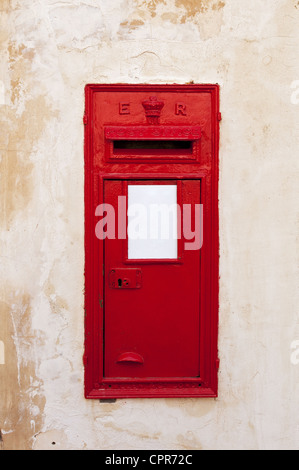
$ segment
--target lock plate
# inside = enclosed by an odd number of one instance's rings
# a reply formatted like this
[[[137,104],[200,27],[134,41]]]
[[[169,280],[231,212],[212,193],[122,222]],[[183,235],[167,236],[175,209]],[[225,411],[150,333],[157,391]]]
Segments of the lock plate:
[[[133,268],[115,268],[110,270],[109,275],[109,287],[115,289],[138,289],[142,287],[142,274],[141,269]]]

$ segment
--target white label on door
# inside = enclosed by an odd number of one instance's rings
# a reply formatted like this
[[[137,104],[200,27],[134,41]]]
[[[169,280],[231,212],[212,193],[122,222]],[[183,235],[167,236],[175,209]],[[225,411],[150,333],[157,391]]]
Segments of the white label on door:
[[[177,189],[177,185],[136,185],[128,184],[128,259],[176,259],[178,255],[178,220]]]

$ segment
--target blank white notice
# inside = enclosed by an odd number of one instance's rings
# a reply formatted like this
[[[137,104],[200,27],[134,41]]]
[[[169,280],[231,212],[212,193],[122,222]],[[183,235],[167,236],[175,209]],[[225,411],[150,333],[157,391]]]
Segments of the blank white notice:
[[[177,185],[128,185],[128,259],[176,259],[178,254],[177,247],[177,226],[178,222],[177,199]]]

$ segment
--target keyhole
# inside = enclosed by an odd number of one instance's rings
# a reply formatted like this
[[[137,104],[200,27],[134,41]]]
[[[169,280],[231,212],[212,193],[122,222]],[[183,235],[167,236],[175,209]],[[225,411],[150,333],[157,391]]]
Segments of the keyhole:
[[[122,279],[118,279],[118,286],[121,287],[122,287]]]

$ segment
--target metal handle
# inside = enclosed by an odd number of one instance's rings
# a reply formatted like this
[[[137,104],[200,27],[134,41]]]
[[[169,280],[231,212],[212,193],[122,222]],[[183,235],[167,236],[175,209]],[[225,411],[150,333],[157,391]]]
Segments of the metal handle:
[[[142,356],[136,353],[132,352],[125,352],[120,355],[117,360],[118,363],[134,363],[143,364],[144,362],[144,360]]]

